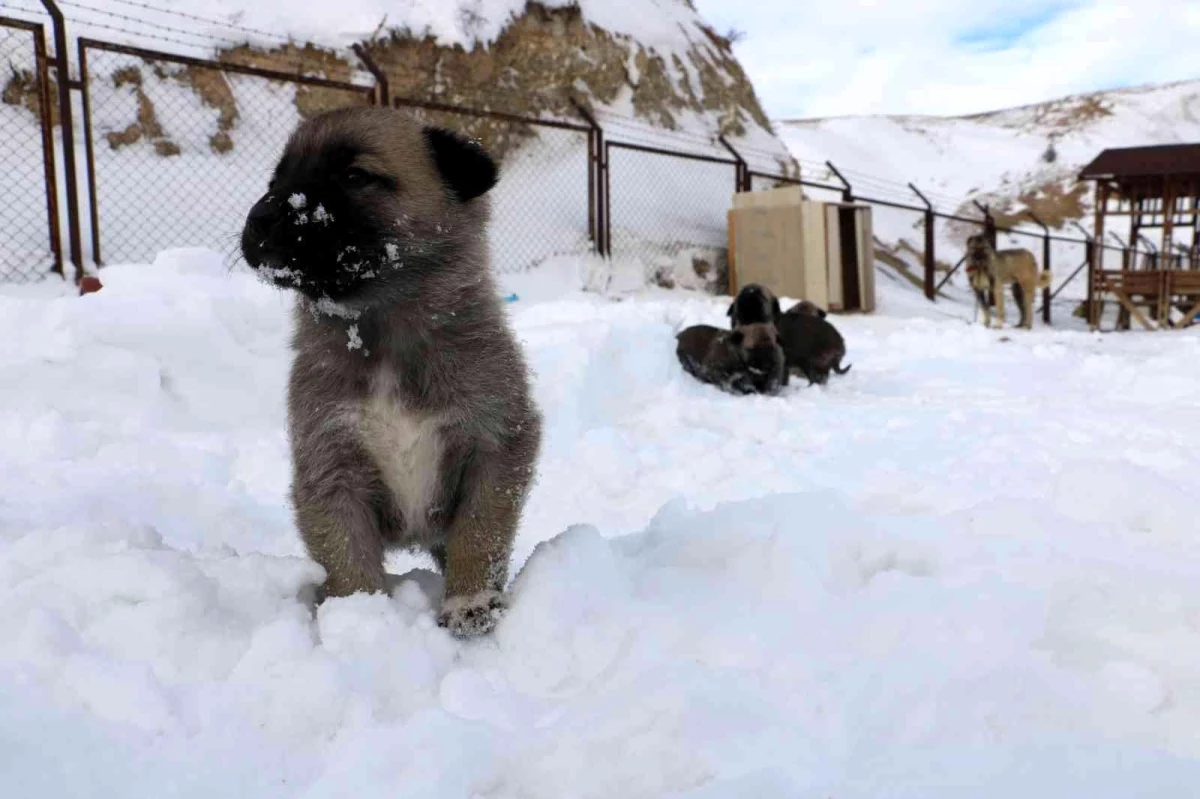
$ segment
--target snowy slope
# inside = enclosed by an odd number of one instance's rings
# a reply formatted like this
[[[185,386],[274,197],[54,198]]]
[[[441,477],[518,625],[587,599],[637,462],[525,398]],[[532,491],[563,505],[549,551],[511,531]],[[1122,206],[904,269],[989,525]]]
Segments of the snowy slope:
[[[1063,98],[1054,102],[961,118],[917,117],[851,117],[777,123],[777,128],[809,178],[836,182],[823,165],[831,160],[853,185],[857,193],[920,206],[921,202],[905,186],[912,181],[940,211],[978,216],[970,199],[990,204],[995,209],[1015,214],[1027,206],[1021,195],[1045,196],[1047,189],[1070,195],[1080,169],[1105,148],[1200,141],[1200,81]],[[905,240],[920,252],[923,238],[918,214],[878,208],[876,232],[889,245]],[[1085,191],[1077,203],[1052,201],[1043,215],[1059,235],[1080,237],[1068,219],[1080,219],[1090,229],[1091,192]],[[938,230],[938,248],[953,264],[968,232],[965,227],[941,224]],[[1053,254],[1056,277],[1061,279],[1084,258],[1081,246],[1056,245]],[[1035,238],[1001,237],[1005,244],[1030,248],[1040,257],[1040,246]],[[1077,280],[1066,296],[1080,296],[1086,288]],[[1057,158],[1050,164],[1043,158],[1052,144]],[[1040,229],[1026,221],[1021,227],[1034,233]],[[1179,243],[1190,244],[1184,232]]]
[[[491,639],[457,644],[434,625],[440,581],[411,557],[394,557],[392,597],[352,596],[309,609],[320,570],[303,556],[285,499],[288,476],[283,403],[289,302],[206,250],[167,252],[152,265],[108,267],[99,294],[55,297],[53,285],[0,290],[0,729],[0,782],[13,796],[562,798],[717,797],[1187,797],[1200,777],[1200,569],[1194,557],[1194,498],[1200,486],[1200,339],[1194,333],[1106,336],[1040,329],[1030,334],[984,331],[881,280],[881,314],[838,319],[855,369],[823,390],[793,386],[780,397],[732,398],[688,379],[674,360],[672,334],[683,323],[724,321],[721,301],[677,292],[651,292],[614,303],[574,291],[589,265],[566,260],[506,285],[523,298],[508,307],[536,374],[536,395],[546,417],[545,447],[513,560],[513,608]]]
[[[904,189],[906,182],[916,183],[942,211],[953,211],[974,196],[1015,197],[1019,190],[1073,177],[1104,148],[1200,141],[1200,81],[1068,97],[1055,102],[961,118],[923,117],[851,117],[777,123],[781,134],[797,157],[812,167],[831,159],[861,191],[912,201],[915,197]],[[1052,141],[1058,157],[1052,164],[1042,158]]]

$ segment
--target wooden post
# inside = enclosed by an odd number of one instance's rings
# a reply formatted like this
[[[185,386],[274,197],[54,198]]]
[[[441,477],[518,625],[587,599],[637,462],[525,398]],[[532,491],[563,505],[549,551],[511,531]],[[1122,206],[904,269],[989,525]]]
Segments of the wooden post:
[[[1106,205],[1108,198],[1108,186],[1102,181],[1098,181],[1096,188],[1095,211],[1093,241],[1097,244],[1092,249],[1091,263],[1088,270],[1086,314],[1089,326],[1093,331],[1099,324],[1095,294],[1096,274],[1103,264],[1103,247]]]
[[[1177,193],[1177,188],[1174,180],[1168,176],[1165,181],[1163,200],[1163,211],[1164,215],[1161,252],[1165,255],[1173,252],[1173,232]],[[1164,257],[1164,267],[1166,266]]]

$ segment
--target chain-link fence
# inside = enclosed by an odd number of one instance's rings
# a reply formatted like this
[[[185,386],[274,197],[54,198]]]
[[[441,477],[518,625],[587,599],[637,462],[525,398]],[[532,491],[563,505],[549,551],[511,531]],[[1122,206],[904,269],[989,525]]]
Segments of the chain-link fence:
[[[392,103],[418,119],[421,123],[453,130],[480,142],[499,164],[499,181],[491,193],[493,216],[489,231],[494,271],[512,274],[528,270],[556,256],[585,254],[593,250],[591,219],[594,183],[589,177],[592,146],[592,128],[571,122],[531,118],[496,112],[478,111],[454,106],[397,98]]]
[[[58,232],[57,205],[53,139],[56,111],[46,66],[45,36],[41,25],[0,17],[0,101],[0,171],[4,176],[4,190],[0,192],[0,280],[11,282],[32,282],[62,268],[61,248]]]
[[[708,283],[727,271],[728,251],[728,213],[738,186],[738,162],[729,159],[611,141],[606,143],[607,187],[606,191],[608,239],[612,259],[641,262],[648,280],[663,283],[691,273]]]
[[[303,118],[334,108],[370,104],[373,90],[353,84],[172,55],[83,39],[79,42],[79,63],[84,82],[84,126],[88,166],[93,254],[97,262],[147,261],[165,247],[205,246],[228,254],[235,254],[245,213],[262,192],[291,132]]]

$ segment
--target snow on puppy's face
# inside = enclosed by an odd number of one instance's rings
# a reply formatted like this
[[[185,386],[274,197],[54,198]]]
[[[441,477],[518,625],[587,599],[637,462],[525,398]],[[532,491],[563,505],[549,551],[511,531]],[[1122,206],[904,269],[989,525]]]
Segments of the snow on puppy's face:
[[[280,287],[295,289],[309,298],[370,303],[372,297],[386,297],[409,284],[415,290],[423,277],[437,271],[458,240],[481,229],[489,211],[483,195],[496,183],[497,167],[480,147],[446,130],[421,126],[403,112],[384,108],[360,108],[328,112],[302,123],[290,138],[265,195],[250,209],[242,234],[241,252],[252,268]]]

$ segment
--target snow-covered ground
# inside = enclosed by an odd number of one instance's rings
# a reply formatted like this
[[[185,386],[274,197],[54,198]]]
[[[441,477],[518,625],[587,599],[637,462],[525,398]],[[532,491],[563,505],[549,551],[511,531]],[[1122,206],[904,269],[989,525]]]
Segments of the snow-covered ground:
[[[823,389],[794,385],[779,397],[733,397],[694,382],[677,367],[671,334],[684,323],[725,321],[720,299],[655,290],[613,299],[580,292],[594,266],[569,260],[507,282],[521,297],[508,308],[529,356],[546,422],[544,452],[513,562],[512,609],[491,638],[456,643],[434,624],[439,581],[413,556],[393,558],[394,593],[309,604],[321,570],[304,557],[290,519],[283,401],[289,300],[206,250],[175,250],[146,265],[108,267],[102,292],[79,299],[52,285],[0,288],[0,781],[5,796],[204,797],[690,797],[1188,797],[1200,778],[1200,564],[1195,560],[1195,498],[1200,485],[1200,339],[1193,332],[1101,335],[1057,330],[995,332],[968,324],[969,305],[930,304],[882,279],[880,315],[837,318],[855,368]]]

